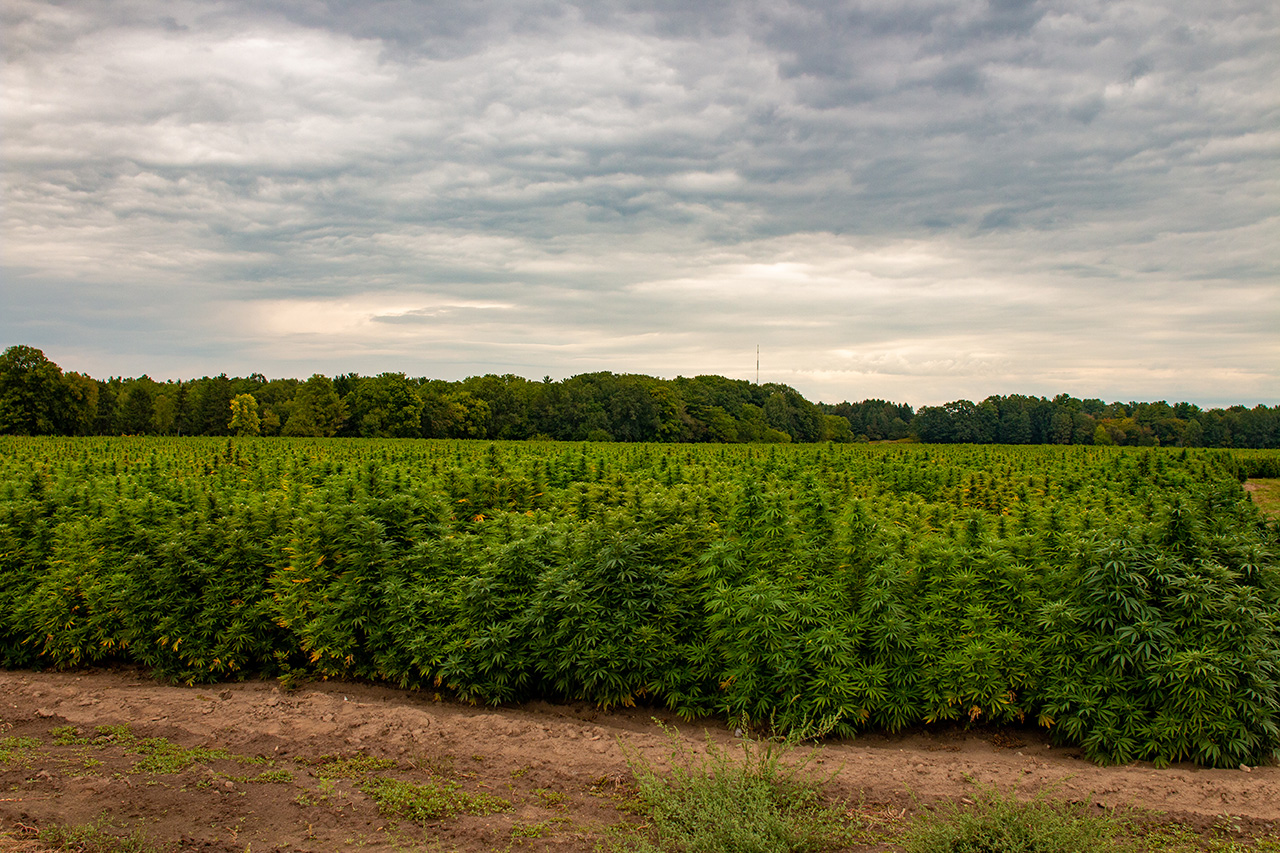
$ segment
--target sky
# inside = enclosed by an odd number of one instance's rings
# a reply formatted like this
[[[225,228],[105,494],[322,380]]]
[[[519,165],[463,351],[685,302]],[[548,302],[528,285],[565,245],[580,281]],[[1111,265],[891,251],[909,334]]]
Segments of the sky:
[[[273,377],[393,372],[447,379],[490,373],[557,379],[595,371],[757,379],[782,382],[821,402],[881,398],[919,406],[1012,393],[1229,405],[1280,404],[1280,7],[1272,0],[912,0],[681,2],[235,0],[6,0],[0,8],[0,204],[0,346],[34,345],[68,371],[165,379],[258,373]]]

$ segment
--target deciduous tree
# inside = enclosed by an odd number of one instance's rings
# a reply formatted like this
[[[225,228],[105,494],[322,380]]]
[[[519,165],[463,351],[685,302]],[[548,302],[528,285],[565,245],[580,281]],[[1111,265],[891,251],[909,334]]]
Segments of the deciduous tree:
[[[333,383],[328,377],[314,373],[308,380],[298,387],[286,422],[282,430],[282,435],[291,436],[330,437],[336,434],[341,427],[346,416],[346,406],[338,395]]]
[[[260,421],[256,399],[250,394],[239,394],[232,399],[230,405],[231,417],[227,427],[236,435],[258,435],[260,431]]]
[[[70,390],[58,365],[48,359],[40,349],[24,345],[15,345],[7,349],[0,357],[0,434],[45,435],[65,432],[71,405]]]

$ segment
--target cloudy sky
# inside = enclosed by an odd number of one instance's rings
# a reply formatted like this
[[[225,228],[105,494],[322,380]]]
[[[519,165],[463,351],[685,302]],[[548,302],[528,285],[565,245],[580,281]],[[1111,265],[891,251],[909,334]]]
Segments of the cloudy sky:
[[[488,372],[559,378],[593,370],[754,378],[759,345],[761,381],[786,382],[817,401],[880,397],[918,405],[1012,393],[1199,402],[1203,405],[1280,403],[1280,16],[1275,0],[948,0],[562,2],[558,0],[185,2],[181,0],[3,0],[0,345],[33,344],[62,366],[96,376],[401,372],[450,379]]]

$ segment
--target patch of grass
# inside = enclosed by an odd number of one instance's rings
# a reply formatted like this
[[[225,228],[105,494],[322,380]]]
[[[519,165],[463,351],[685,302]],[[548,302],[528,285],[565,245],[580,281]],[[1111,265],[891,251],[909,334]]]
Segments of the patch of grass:
[[[518,823],[512,827],[510,835],[512,839],[527,838],[540,838],[545,837],[551,833],[551,827],[549,821],[537,822],[539,823],[526,824]]]
[[[224,759],[236,760],[242,763],[259,763],[257,759],[233,755],[222,749],[212,749],[205,747],[184,748],[162,737],[138,739],[127,725],[104,725],[95,727],[93,737],[82,734],[79,728],[69,725],[56,727],[51,730],[54,746],[92,746],[97,747],[120,746],[129,752],[142,756],[131,769],[135,773],[170,774],[181,772],[196,762]],[[89,758],[84,758],[84,767],[97,766],[102,762]]]
[[[59,766],[63,774],[74,777],[99,775],[97,768],[103,767],[103,761],[86,755],[81,751],[75,751],[71,757],[55,756],[54,760]]]
[[[93,737],[82,734],[80,729],[73,725],[66,725],[54,727],[51,731],[54,745],[60,746],[81,745],[107,746],[112,745],[130,745],[135,741],[135,737],[127,724],[103,725],[95,727]]]
[[[1266,478],[1262,479],[1251,479],[1246,483],[1250,496],[1254,504],[1258,506],[1263,515],[1271,519],[1280,520],[1280,478]]]
[[[952,802],[932,813],[924,813],[908,827],[901,841],[907,853],[969,853],[976,850],[985,853],[1076,853],[1100,849],[1123,850],[1131,839],[1124,838],[1124,825],[1111,815],[1088,815],[1084,806],[1063,804],[1049,800],[1050,792],[1043,793],[1029,801],[1021,802],[1011,793],[1005,794],[987,787],[978,793],[973,804],[967,807]]]
[[[91,738],[81,736],[78,728],[73,725],[64,725],[51,728],[51,734],[53,738],[53,744],[57,746],[79,745],[90,744]]]
[[[561,810],[567,808],[567,800],[564,793],[542,788],[537,788],[534,792],[538,798],[539,804],[548,809]]]
[[[371,773],[397,767],[397,761],[365,754],[360,754],[353,756],[329,755],[322,756],[314,762],[314,774],[323,779],[340,779],[359,780]]]
[[[1215,837],[1206,837],[1185,826],[1174,824],[1166,824],[1146,828],[1133,835],[1133,849],[1142,853],[1280,853],[1280,836],[1273,835],[1243,839]],[[1223,831],[1228,831],[1230,827],[1223,827]]]
[[[123,836],[115,834],[105,822],[101,821],[91,824],[72,826],[55,825],[40,829],[35,836],[44,848],[59,851],[73,851],[77,853],[156,853],[159,849],[138,830]]]
[[[298,804],[304,806],[316,806],[328,801],[330,796],[334,794],[336,783],[334,779],[321,779],[315,791],[302,791],[293,800]]]
[[[225,749],[211,749],[204,747],[184,748],[164,738],[147,738],[136,743],[136,751],[143,756],[133,767],[133,773],[173,774],[186,770],[192,763],[233,758]]]
[[[243,783],[292,783],[295,777],[291,771],[284,769],[272,769],[268,770],[264,770],[253,776],[228,776],[231,781]]]
[[[450,781],[439,781],[421,785],[393,779],[378,778],[365,783],[360,788],[377,802],[380,813],[386,817],[397,817],[421,823],[438,820],[462,814],[483,815],[510,810],[511,802],[485,793],[472,794],[462,790],[457,783]]]
[[[135,737],[127,724],[118,725],[103,725],[95,727],[95,736],[92,742],[96,745],[126,745],[135,742]]]
[[[819,789],[822,781],[814,778],[808,769],[811,758],[795,762],[783,761],[794,746],[794,742],[756,741],[748,737],[742,740],[742,756],[736,756],[707,739],[705,755],[698,756],[680,739],[676,730],[664,727],[671,741],[672,771],[660,774],[649,762],[630,750],[627,759],[639,786],[638,811],[649,818],[649,836],[627,838],[624,849],[643,851],[697,851],[701,853],[813,853],[840,848],[851,838],[853,830],[841,808],[824,802]]]
[[[12,736],[0,738],[0,765],[12,763],[17,764],[26,764],[29,760],[31,751],[41,746],[42,742],[38,738],[30,737]]]

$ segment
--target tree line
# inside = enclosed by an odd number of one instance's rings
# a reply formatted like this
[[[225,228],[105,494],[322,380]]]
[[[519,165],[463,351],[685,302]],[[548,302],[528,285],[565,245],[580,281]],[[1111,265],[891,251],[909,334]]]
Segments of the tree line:
[[[228,435],[465,438],[498,440],[765,443],[917,440],[930,443],[1058,444],[1268,448],[1280,447],[1280,405],[1204,410],[1192,403],[1111,402],[1070,397],[992,396],[976,404],[967,400],[919,408],[877,399],[833,404],[811,402],[790,386],[704,375],[666,380],[644,375],[592,372],[559,381],[493,374],[453,381],[408,377],[404,373],[313,375],[307,379],[268,379],[261,374],[161,381],[148,377],[99,379],[63,369],[34,347],[15,344],[0,354],[0,435]]]

